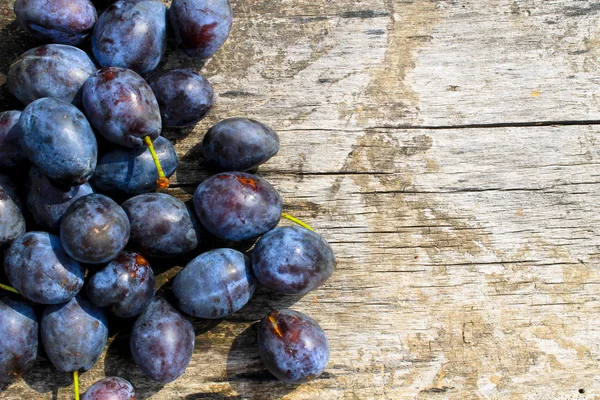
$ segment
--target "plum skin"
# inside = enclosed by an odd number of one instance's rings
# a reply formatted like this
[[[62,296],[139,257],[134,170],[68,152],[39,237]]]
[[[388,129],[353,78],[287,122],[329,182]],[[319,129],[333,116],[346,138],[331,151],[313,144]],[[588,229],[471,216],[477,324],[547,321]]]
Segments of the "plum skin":
[[[97,20],[97,12],[92,2],[88,0],[56,0],[52,1],[36,0],[15,0],[14,11],[18,21],[22,28],[37,39],[70,45],[79,45],[87,38]]]
[[[318,234],[302,227],[296,226],[279,227],[268,232],[262,236],[256,244],[252,256],[252,263],[254,275],[260,284],[273,291],[286,294],[305,294],[322,285],[333,273],[336,262],[333,251],[327,242]]]
[[[147,73],[155,69],[159,63],[165,51],[167,42],[167,9],[159,0],[122,0],[114,3],[105,10],[94,27],[92,38],[92,52],[98,64],[104,67],[114,66],[128,68],[142,74]]]
[[[290,310],[275,310],[259,322],[258,333],[258,344],[260,358],[271,373],[280,380],[287,383],[300,384],[311,380],[321,375],[328,363],[330,353],[328,340],[325,333],[318,323],[308,316],[302,313]]]
[[[153,271],[146,259],[140,255],[133,252],[123,251],[104,268],[94,274],[89,280],[86,286],[87,295],[91,302],[100,307],[110,306],[111,313],[122,318],[129,318],[140,314],[153,298],[155,291],[155,280]]]
[[[21,130],[20,143],[29,158],[45,175],[63,185],[78,185],[86,182],[93,173],[96,166],[98,149],[95,135],[85,116],[74,106],[61,100],[53,98],[41,98],[30,103],[21,114],[19,121],[19,126]]]
[[[155,297],[145,310],[139,315],[132,328],[130,336],[130,348],[134,361],[143,372],[152,379],[159,382],[166,383],[173,381],[183,374],[191,359],[194,348],[195,336],[192,324],[178,312],[162,297]]]
[[[131,383],[124,379],[119,377],[106,377],[96,382],[91,386],[90,386],[86,392],[81,395],[81,400],[135,400],[135,390]]]
[[[105,312],[80,296],[76,296],[67,302],[46,307],[41,318],[41,336],[43,345],[50,360],[60,372],[87,371],[94,365],[99,358],[106,344],[108,336],[108,326]]]
[[[278,192],[265,180],[254,175],[241,172],[228,172],[214,175],[200,184],[194,194],[193,201],[196,214],[204,227],[212,234],[222,239],[240,241],[251,239],[259,236],[274,228],[281,218],[282,206],[282,199]]]
[[[24,297],[31,301],[42,304],[58,304],[69,300],[78,294],[84,283],[84,269],[77,261],[68,256],[57,236],[44,232],[28,232],[15,240],[6,252],[4,265],[7,276],[11,284]]]
[[[93,189],[87,181],[81,185],[67,186],[57,184],[50,179],[39,170],[36,166],[32,166],[30,170],[27,185],[27,191],[26,200],[28,208],[35,221],[44,229],[53,232],[58,232],[59,230],[62,217],[73,202],[86,195],[94,193]]]
[[[162,121],[164,126],[178,127],[193,126],[205,116],[214,104],[215,100],[214,90],[208,80],[192,71],[183,69],[178,69],[161,72],[155,72],[148,77],[148,82],[152,89],[157,99],[160,108]]]
[[[100,194],[91,194],[75,201],[69,208],[63,217],[60,228],[60,234],[61,242],[67,253],[76,260],[91,264],[97,264],[109,261],[116,257],[125,247],[129,239],[130,231],[129,221],[126,214],[118,204],[108,197]]]
[[[169,20],[175,34],[176,43],[188,56],[203,59],[208,59],[218,51],[228,38],[232,23],[232,11],[228,0],[173,0],[169,12]]]
[[[21,209],[21,202],[16,193],[11,181],[4,175],[0,175],[0,250],[9,246],[11,242],[26,232],[26,221]]]
[[[238,311],[249,301],[255,290],[256,284],[251,272],[250,259],[242,253],[233,249],[216,249],[200,255],[191,261],[176,277],[173,283],[173,292],[178,301],[179,308],[186,313],[195,317],[211,319],[224,317]]]
[[[23,300],[11,294],[5,293],[0,293],[0,336],[3,340],[0,340],[0,383],[10,383],[14,381],[31,368],[38,354],[38,337],[39,325],[33,309]]]
[[[78,106],[81,104],[81,89],[88,77],[97,70],[96,66],[85,52],[73,46],[57,44],[48,44],[31,49],[22,54],[11,64],[7,78],[7,84],[9,89],[14,96],[26,105],[40,98],[53,97]]]
[[[131,230],[129,247],[148,256],[163,258],[172,258],[189,252],[195,249],[200,241],[200,231],[193,214],[181,200],[164,193],[148,193],[135,196],[124,202],[122,206],[130,222]]]
[[[112,142],[119,145],[132,148],[145,146],[144,139],[147,135],[153,140],[159,137],[162,127],[159,106],[152,90],[145,80],[134,71],[119,67],[106,67],[97,71],[89,77],[83,86],[82,101],[86,114],[91,124],[103,137]]]
[[[116,146],[100,155],[95,172],[91,179],[92,183],[102,191],[116,194],[135,195],[155,191],[157,187],[158,172],[148,148],[128,148]],[[178,156],[172,143],[167,139],[161,136],[152,142],[166,177],[172,176],[179,164]]]
[[[244,171],[253,170],[273,157],[279,150],[279,138],[276,132],[267,126],[257,121],[245,118],[229,118],[219,122],[210,128],[203,139],[202,145],[204,161],[209,168],[219,171]]]
[[[28,160],[27,156],[19,143],[20,129],[18,124],[21,111],[13,111],[0,112],[0,169],[4,168],[8,169],[12,168],[23,167],[27,164]]]

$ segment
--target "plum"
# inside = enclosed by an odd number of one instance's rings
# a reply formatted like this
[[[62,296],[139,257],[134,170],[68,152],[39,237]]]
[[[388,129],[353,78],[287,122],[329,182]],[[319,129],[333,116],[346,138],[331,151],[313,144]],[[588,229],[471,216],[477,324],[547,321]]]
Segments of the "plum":
[[[70,186],[83,184],[93,173],[96,166],[98,149],[95,135],[85,116],[73,105],[54,98],[41,98],[29,104],[22,113],[19,120],[19,126],[21,130],[20,141],[21,145],[28,157],[45,175],[61,184]]]
[[[228,0],[173,0],[169,12],[169,20],[174,32],[177,45],[189,56],[201,59],[208,59],[219,50],[228,38],[232,23],[232,11]]]
[[[208,80],[192,71],[183,69],[176,70],[164,71],[152,73],[148,78],[148,82],[152,89],[157,99],[159,106],[163,125],[176,127],[193,126],[205,116],[214,104],[215,100],[214,90]]]
[[[333,251],[327,242],[318,234],[302,227],[294,226],[290,227],[280,227],[272,230],[263,235],[256,244],[252,256],[252,263],[254,274],[259,283],[273,291],[288,294],[303,294],[313,290],[320,286],[332,275],[336,262]]]
[[[195,191],[193,200],[196,214],[204,227],[212,234],[222,239],[240,241],[256,238],[274,228],[279,222],[282,211],[282,199],[278,192],[265,180],[253,175],[241,172],[228,172],[215,175],[201,183]]]
[[[158,0],[120,0],[108,7],[98,20],[94,28],[92,36],[92,52],[99,65],[104,67],[115,66],[131,69],[139,73],[146,73],[155,69],[159,63],[165,51],[167,42],[167,8]]]
[[[310,317],[302,313],[289,310],[274,310],[260,322],[258,330],[258,338],[259,354],[264,364],[271,373],[280,380],[289,383],[300,384],[311,380],[322,374],[326,367],[329,360],[329,342],[322,328]]]
[[[7,78],[7,85],[12,94],[25,105],[44,97],[53,97],[78,106],[81,102],[81,90],[88,77],[97,70],[96,66],[85,52],[73,46],[54,44],[48,44],[31,49],[21,55],[11,64]]]
[[[63,217],[60,228],[60,236],[62,244],[69,255],[79,261],[91,264],[100,264],[114,259],[125,247],[129,239],[130,229],[129,221],[126,214],[118,204],[108,197],[100,194],[90,194],[75,201],[69,208]]]
[[[15,0],[14,9],[18,21],[22,28],[36,38],[40,40],[71,45],[79,45],[88,37],[97,19],[97,12],[91,0]]]
[[[42,304],[58,304],[69,300],[78,294],[84,283],[84,268],[66,253],[60,241],[59,237],[45,232],[29,232],[15,239],[6,253],[4,265],[7,276],[12,286],[24,297],[31,301]]]
[[[202,254],[192,260],[176,277],[173,283],[173,292],[178,301],[179,308],[186,313],[199,318],[221,318],[239,310],[249,301],[255,290],[256,284],[251,272],[250,259],[238,250],[224,248],[210,251]]]
[[[221,121],[210,128],[204,137],[202,145],[204,161],[209,168],[219,171],[246,171],[255,169],[279,152],[279,138],[276,132],[267,126],[257,121],[245,118],[230,118]]]
[[[140,369],[153,380],[165,383],[173,381],[183,374],[191,359],[194,348],[195,336],[192,324],[178,312],[162,297],[155,297],[146,309],[139,315],[132,328],[130,336],[130,348],[134,360]]]
[[[119,145],[132,148],[144,146],[144,137],[149,136],[153,141],[160,135],[162,127],[159,106],[151,88],[141,76],[131,70],[119,67],[106,67],[96,72],[84,83],[82,100],[86,114],[94,128],[106,139]]]

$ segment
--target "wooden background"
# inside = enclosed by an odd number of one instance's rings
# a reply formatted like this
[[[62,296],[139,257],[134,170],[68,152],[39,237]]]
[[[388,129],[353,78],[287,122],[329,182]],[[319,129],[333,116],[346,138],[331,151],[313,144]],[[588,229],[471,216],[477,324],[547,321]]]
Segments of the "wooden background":
[[[141,399],[596,399],[600,398],[600,268],[600,90],[600,5],[587,0],[233,0],[235,22],[229,42],[201,70],[218,92],[218,106],[191,132],[167,131],[165,135],[176,142],[182,162],[170,193],[188,200],[199,182],[207,176],[201,167],[199,144],[206,129],[220,118],[248,115],[272,126],[281,134],[281,153],[258,172],[276,186],[285,199],[285,210],[310,223],[333,244],[339,267],[323,288],[302,298],[270,295],[261,290],[244,310],[222,321],[196,323],[196,351],[187,371],[179,380],[164,386],[145,379],[128,356],[126,335],[118,334],[99,363],[80,379],[83,390],[104,375],[119,375],[133,382]],[[281,384],[268,375],[257,356],[254,323],[274,307],[289,307],[312,315],[326,331],[331,343],[331,361],[325,374],[317,381],[297,387]],[[32,372],[0,394],[3,399],[71,398],[71,376],[57,373],[43,358]],[[0,79],[3,108],[13,104],[4,84],[9,61],[35,43],[15,25],[11,0],[0,0]],[[170,49],[162,68],[189,67],[198,70],[203,66]]]

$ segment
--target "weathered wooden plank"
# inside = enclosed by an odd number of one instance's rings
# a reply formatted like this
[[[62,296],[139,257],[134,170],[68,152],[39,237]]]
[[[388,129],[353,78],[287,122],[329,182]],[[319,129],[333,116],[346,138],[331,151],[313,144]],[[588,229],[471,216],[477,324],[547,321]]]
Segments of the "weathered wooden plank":
[[[266,114],[282,124],[300,128],[340,128],[346,126],[436,126],[570,120],[599,120],[599,104],[595,93],[598,84],[597,37],[600,14],[592,1],[493,0],[484,2],[474,1],[423,1],[297,2],[244,2],[236,4],[238,20],[233,38],[219,55],[208,63],[205,70],[218,83],[224,82],[228,88],[220,92],[230,114]]]

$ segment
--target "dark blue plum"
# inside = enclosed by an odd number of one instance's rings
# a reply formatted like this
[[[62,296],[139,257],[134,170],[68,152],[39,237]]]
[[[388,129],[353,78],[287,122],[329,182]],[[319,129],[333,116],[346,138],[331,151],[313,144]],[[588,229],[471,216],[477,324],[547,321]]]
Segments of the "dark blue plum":
[[[131,232],[129,245],[131,249],[152,257],[170,258],[178,256],[194,250],[200,242],[200,232],[199,227],[193,215],[182,201],[165,193],[148,193],[133,197],[124,202],[122,206],[130,221]]]
[[[5,254],[4,266],[7,277],[13,287],[24,297],[31,301],[42,304],[58,304],[69,300],[78,294],[84,283],[84,270],[78,262],[67,255],[57,236],[44,232],[28,232],[15,240]]]
[[[173,292],[178,301],[179,308],[186,313],[198,318],[221,318],[240,310],[251,298],[255,290],[255,281],[251,274],[250,259],[241,252],[231,249],[215,249],[193,259],[176,277],[173,284]]]
[[[97,11],[91,1],[87,0],[15,0],[14,11],[21,28],[39,40],[70,45],[77,45],[82,43],[91,32],[97,18]]]
[[[126,214],[118,204],[108,197],[100,194],[91,194],[75,201],[69,208],[62,219],[60,229],[60,236],[62,244],[69,255],[79,261],[91,264],[97,264],[107,262],[115,258],[125,247],[129,239],[130,229],[129,221]]]
[[[29,173],[29,179],[27,185],[27,206],[36,223],[42,228],[51,232],[58,232],[62,217],[73,202],[86,195],[94,193],[93,189],[87,181],[81,185],[71,186],[65,186],[57,184],[42,173],[36,166],[32,166]]]
[[[303,294],[313,290],[320,286],[332,275],[336,262],[333,251],[327,242],[320,235],[305,228],[293,226],[276,228],[262,236],[256,244],[252,254],[252,267],[257,280],[260,284],[273,291],[288,294]]]
[[[23,201],[21,197],[21,191],[16,182],[17,177],[9,175],[10,174],[0,173],[0,186],[16,205],[23,212]]]
[[[158,175],[157,170],[149,150],[145,148],[134,148],[112,147],[100,157],[95,172],[91,179],[93,184],[102,191],[116,194],[133,195],[156,191]],[[165,174],[168,178],[174,173],[178,166],[179,160],[173,144],[167,139],[161,136],[156,139],[153,144]]]
[[[158,0],[120,0],[108,7],[98,20],[94,28],[92,38],[92,52],[98,64],[104,67],[115,66],[131,69],[139,73],[146,73],[155,69],[159,63],[166,49],[167,37],[167,8]]]
[[[321,327],[310,317],[302,313],[289,310],[275,310],[260,322],[258,330],[258,338],[259,354],[266,367],[275,377],[284,382],[298,384],[309,381],[321,375],[325,369],[329,360],[329,345],[327,337]]]
[[[118,377],[107,377],[96,382],[81,396],[81,400],[135,400],[135,391],[133,386],[125,379]]]
[[[178,69],[176,70],[155,72],[148,77],[148,82],[154,92],[160,108],[162,122],[164,126],[193,126],[205,116],[214,104],[215,98],[213,88],[208,80],[192,71],[184,69]]]
[[[108,332],[107,319],[105,313],[101,308],[97,307],[81,296],[77,296],[65,303],[46,307],[41,318],[41,337],[44,348],[49,359],[60,372],[86,371],[94,365],[99,358],[107,342]]]
[[[27,165],[28,160],[27,156],[21,146],[19,141],[20,131],[18,123],[21,112],[19,111],[7,111],[0,113],[0,169],[7,169],[23,167]]]
[[[7,78],[7,84],[9,89],[22,103],[26,105],[40,98],[51,97],[59,99],[77,106],[81,103],[81,90],[84,83],[91,74],[97,70],[95,65],[85,52],[73,46],[53,44],[49,44],[32,49],[24,53],[15,61],[11,64]]]
[[[257,121],[245,118],[229,118],[219,122],[209,129],[203,140],[203,155],[205,163],[209,168],[220,171],[245,171],[254,169],[267,161],[279,151],[279,138],[276,132],[267,126]]]
[[[219,50],[228,38],[232,23],[232,14],[229,0],[173,0],[169,12],[169,20],[175,34],[176,43],[185,53],[191,57],[202,59],[208,59]]]
[[[121,253],[105,267],[94,274],[86,285],[87,297],[96,305],[100,307],[110,307],[111,312],[118,317],[129,318],[141,313],[154,297],[155,289],[155,281],[152,269],[144,257],[135,253],[126,251]]]
[[[31,367],[37,356],[38,350],[38,321],[32,308],[25,302],[14,295],[4,294],[0,294],[0,383],[10,383],[16,380]]]
[[[140,369],[153,380],[165,383],[173,381],[183,374],[191,359],[194,350],[195,334],[192,324],[178,312],[162,297],[155,297],[148,307],[142,312],[132,327],[130,338],[130,347],[133,358]]]
[[[153,141],[160,135],[162,127],[159,108],[155,97],[150,87],[143,78],[133,71],[128,69],[117,67],[108,67],[95,72],[84,84],[82,97],[85,111],[91,123],[101,135],[111,142],[127,147],[144,147],[143,137],[150,136]]]
[[[18,199],[12,182],[5,175],[0,175],[0,248],[5,248],[15,239],[25,233],[26,229],[26,224],[25,219],[21,210],[20,200]]]
[[[22,113],[19,120],[19,124],[21,131],[20,142],[29,159],[47,176],[63,185],[79,185],[87,181],[94,171],[97,160],[97,142],[91,127],[83,114],[73,105],[54,98],[41,98],[28,105]]]
[[[204,227],[211,233],[219,238],[234,241],[241,241],[257,237],[274,228],[280,220],[282,209],[282,199],[276,190],[266,181],[254,175],[241,172],[230,172],[215,175],[200,184],[195,192],[193,200],[196,214]]]

